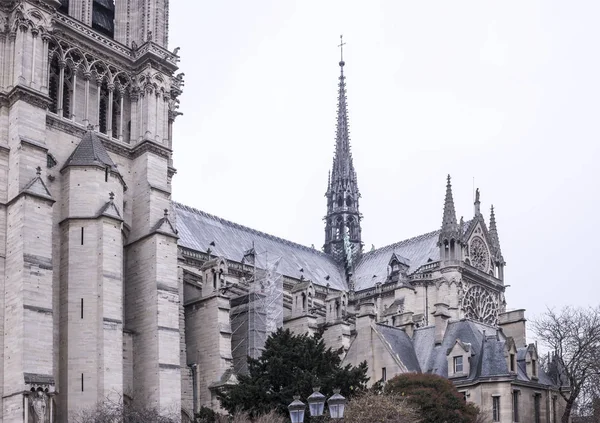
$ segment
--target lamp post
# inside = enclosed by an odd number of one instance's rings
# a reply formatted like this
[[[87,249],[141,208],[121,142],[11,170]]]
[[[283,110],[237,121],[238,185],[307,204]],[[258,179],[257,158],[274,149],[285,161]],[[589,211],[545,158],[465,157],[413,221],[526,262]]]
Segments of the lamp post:
[[[305,404],[300,401],[300,396],[294,396],[294,400],[290,405],[289,403],[288,409],[290,414],[291,422],[294,423],[304,423]]]
[[[329,398],[327,402],[329,410],[330,416],[333,419],[342,419],[344,416],[346,400],[340,393],[340,389],[335,389],[333,395]]]

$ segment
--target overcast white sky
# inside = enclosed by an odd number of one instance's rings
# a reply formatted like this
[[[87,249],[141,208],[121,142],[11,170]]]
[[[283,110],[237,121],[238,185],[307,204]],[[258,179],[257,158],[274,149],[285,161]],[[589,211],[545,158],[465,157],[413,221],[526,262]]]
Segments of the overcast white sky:
[[[596,1],[389,1],[261,0],[201,1],[171,1],[171,48],[180,46],[181,69],[186,75],[180,116],[174,126],[175,200],[233,221],[309,246],[323,246],[326,181],[333,156],[340,33],[344,35],[352,150],[362,198],[363,238],[367,250],[437,229],[441,224],[446,174],[451,173],[457,215],[472,218],[473,177],[481,192],[482,207],[488,220],[490,203],[495,205],[501,245],[506,262],[507,299],[509,308],[527,308],[531,318],[549,306],[599,303],[600,226],[599,222],[600,92],[600,2]]]

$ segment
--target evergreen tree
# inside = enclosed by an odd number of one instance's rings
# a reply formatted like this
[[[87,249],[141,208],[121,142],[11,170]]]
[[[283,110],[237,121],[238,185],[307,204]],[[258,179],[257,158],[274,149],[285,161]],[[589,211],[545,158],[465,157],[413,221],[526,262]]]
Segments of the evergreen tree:
[[[275,409],[282,414],[287,414],[287,407],[293,400],[293,395],[300,395],[303,402],[313,393],[313,387],[320,387],[320,392],[329,398],[333,393],[333,389],[339,388],[342,395],[347,398],[366,389],[367,377],[367,365],[365,361],[357,367],[341,365],[340,351],[326,348],[321,336],[295,335],[288,330],[279,329],[266,340],[264,351],[258,359],[248,358],[249,375],[238,375],[239,384],[225,387],[218,394],[222,407],[232,413],[241,410],[248,411],[252,416],[266,413],[270,410]]]

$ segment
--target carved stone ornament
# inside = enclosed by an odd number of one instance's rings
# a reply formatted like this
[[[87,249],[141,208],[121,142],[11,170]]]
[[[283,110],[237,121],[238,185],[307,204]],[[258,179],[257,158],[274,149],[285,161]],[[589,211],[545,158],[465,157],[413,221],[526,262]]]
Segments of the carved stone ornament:
[[[474,237],[470,243],[471,263],[475,267],[482,271],[487,271],[490,258],[488,249],[484,241],[479,237]]]
[[[484,288],[474,284],[465,294],[462,307],[466,318],[492,325],[496,325],[498,320],[499,306],[497,298]]]

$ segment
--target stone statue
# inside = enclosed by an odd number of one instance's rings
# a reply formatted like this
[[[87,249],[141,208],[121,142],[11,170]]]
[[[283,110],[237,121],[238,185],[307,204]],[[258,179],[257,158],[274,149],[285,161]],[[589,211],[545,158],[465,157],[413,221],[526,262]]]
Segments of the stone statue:
[[[352,247],[351,247],[349,235],[348,228],[345,228],[343,240],[344,244],[344,248],[346,256],[346,264],[349,270],[350,269],[351,269],[353,264],[352,255]]]
[[[475,203],[479,203],[480,201],[480,195],[479,188],[476,189],[475,198]]]
[[[37,391],[34,397],[31,401],[31,406],[33,409],[33,415],[35,423],[46,423],[46,417],[47,401],[45,393],[42,391]]]

